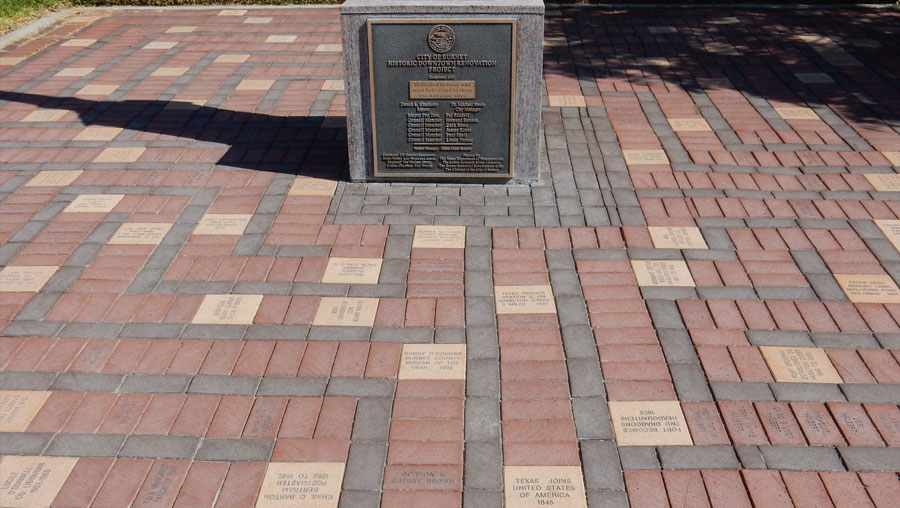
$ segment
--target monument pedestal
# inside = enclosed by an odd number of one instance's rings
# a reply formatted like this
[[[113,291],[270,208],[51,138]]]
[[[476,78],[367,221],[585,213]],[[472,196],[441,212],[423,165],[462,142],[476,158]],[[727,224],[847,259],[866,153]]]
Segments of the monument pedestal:
[[[347,0],[341,7],[341,13],[350,174],[353,181],[392,181],[535,182],[538,177],[542,70],[543,4],[542,0]]]

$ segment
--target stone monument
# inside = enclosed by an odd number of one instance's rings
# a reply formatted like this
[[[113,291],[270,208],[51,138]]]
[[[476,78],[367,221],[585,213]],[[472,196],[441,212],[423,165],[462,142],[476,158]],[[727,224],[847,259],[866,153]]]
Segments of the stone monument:
[[[534,182],[538,177],[542,70],[543,4],[542,0],[347,0],[341,8],[350,174],[353,181],[411,181]]]

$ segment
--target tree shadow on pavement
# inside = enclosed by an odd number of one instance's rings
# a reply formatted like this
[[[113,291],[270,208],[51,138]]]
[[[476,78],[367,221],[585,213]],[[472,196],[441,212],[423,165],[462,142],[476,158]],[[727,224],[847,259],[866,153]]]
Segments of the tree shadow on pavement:
[[[876,130],[900,124],[900,12],[887,9],[766,9],[689,7],[681,8],[566,7],[549,9],[545,24],[544,73],[548,79],[557,76],[577,79],[586,95],[615,91],[649,91],[648,87],[702,93],[719,90],[736,90],[748,97],[791,103],[797,106],[826,105],[848,121]],[[794,73],[821,73],[831,77],[832,83],[805,84]],[[842,52],[856,60],[854,65],[835,65],[827,56]],[[698,78],[713,78],[713,83],[698,84]]]

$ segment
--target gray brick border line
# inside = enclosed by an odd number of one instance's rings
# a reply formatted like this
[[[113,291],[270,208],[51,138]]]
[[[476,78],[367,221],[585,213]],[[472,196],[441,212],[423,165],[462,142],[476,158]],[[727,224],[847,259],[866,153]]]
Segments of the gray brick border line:
[[[593,166],[599,164],[602,169],[601,148],[592,138],[586,144],[577,143],[586,147],[580,165],[591,163],[591,168],[583,167],[572,177],[569,164],[559,176],[543,180],[533,187],[489,188],[473,185],[460,185],[442,189],[438,192],[428,191],[429,185],[374,185],[346,184],[333,218],[333,223],[404,224],[457,224],[473,226],[523,226],[553,227],[560,225],[560,215],[569,217],[563,225],[580,226],[586,224],[606,225],[618,222],[618,216],[606,177],[598,184],[598,175]],[[546,143],[542,138],[542,159],[548,165]],[[587,117],[566,119],[587,123]],[[479,210],[478,215],[466,215],[467,211]],[[559,160],[568,160],[568,149],[564,149],[567,155]],[[497,191],[508,193],[498,196]],[[627,183],[627,173],[619,173],[625,177]],[[564,131],[558,137],[565,138]],[[592,160],[588,159],[587,153],[591,154]],[[551,127],[544,123],[545,130]]]
[[[779,219],[763,218],[759,219],[749,218],[710,218],[698,217],[694,219],[697,226],[701,228],[707,227],[722,228],[773,228],[796,227],[804,229],[850,229],[850,220],[838,219]]]
[[[762,56],[764,63],[784,80],[793,91],[813,109],[846,143],[849,148],[856,151],[873,150],[871,146],[849,125],[826,105],[821,103],[821,99],[794,77],[792,72],[773,55]],[[806,43],[796,42],[793,46],[822,69],[848,92],[858,97],[881,113],[889,115],[886,109],[875,101],[849,78],[844,77],[843,73]],[[845,50],[849,48],[854,57],[863,62],[867,69],[873,70],[883,78],[890,80],[880,65],[857,51],[843,41],[838,42]],[[760,98],[760,105],[757,109],[761,115],[772,123],[775,122],[783,128],[788,125],[773,111],[768,111]],[[806,149],[814,150],[831,147],[835,145],[813,145]],[[752,98],[745,91],[744,96],[753,103]],[[752,85],[746,82],[748,90],[752,90]],[[777,128],[773,124],[774,130],[784,130]],[[771,115],[771,121],[767,115]]]
[[[19,46],[17,43],[23,43],[27,42],[29,38],[33,37],[38,33],[52,27],[58,22],[76,13],[75,9],[65,9],[51,13],[0,37],[0,49],[7,51]],[[25,62],[25,61],[11,67],[10,71]]]
[[[802,83],[788,67],[773,56],[768,56],[763,59],[777,76],[782,79],[789,89],[815,110],[817,115],[831,127],[846,143],[844,149],[851,150],[871,150],[872,148],[856,131],[826,105],[821,100],[806,84]],[[848,91],[857,85],[844,77],[842,73],[829,64],[825,74],[841,84]],[[811,145],[810,149],[815,150],[819,149],[832,150],[837,145]],[[816,53],[816,58],[821,66],[826,61]],[[811,48],[804,44],[805,48],[814,54]],[[807,57],[813,56],[807,53]]]
[[[619,213],[616,192],[633,192],[626,173],[608,174],[615,169],[625,171],[624,164],[616,165],[606,159],[606,155],[616,155],[618,146],[604,147],[612,138],[614,146],[615,136],[602,107],[579,108],[559,108],[543,107],[542,112],[544,135],[541,139],[541,162],[550,172],[542,172],[541,185],[533,187],[532,194],[535,217],[535,225],[539,227],[567,227],[620,225],[626,213]],[[619,184],[624,182],[626,189],[618,189]],[[547,96],[544,92],[545,104]]]
[[[465,260],[465,293],[467,361],[464,433],[465,439],[463,478],[463,505],[481,506],[487,501],[489,506],[496,506],[502,495],[503,487],[502,479],[503,463],[502,452],[501,401],[498,329],[494,310],[491,229],[486,227],[467,228]]]
[[[52,200],[38,212],[6,241],[0,245],[0,264],[6,265],[28,245],[34,237],[41,233],[46,226],[66,205]],[[21,185],[25,183],[31,178],[22,174],[22,178],[14,177]]]
[[[350,184],[342,180],[339,180],[333,196],[329,204],[329,208],[323,221],[323,225],[330,224],[334,224],[335,216],[338,210],[339,205],[344,195],[346,186]]]
[[[90,234],[68,257],[59,269],[36,295],[32,297],[14,318],[12,322],[25,321],[40,321],[64,295],[85,269],[93,260],[109,239],[126,219],[128,214],[120,213],[109,213],[97,225]],[[42,216],[43,211],[50,212],[55,209],[54,217],[64,209],[75,196],[63,201],[58,194],[44,210],[34,217]],[[37,230],[25,242],[29,242],[53,219],[49,218],[40,228],[33,228]],[[36,221],[32,220],[18,232],[26,230],[27,226]]]
[[[55,456],[171,459],[232,462],[253,461],[270,461],[277,438],[217,438],[194,436],[158,435],[86,434],[9,433],[4,431],[0,440],[0,452],[4,455],[44,455]],[[383,474],[387,452],[387,437],[391,407],[389,398],[360,398],[357,407],[357,415],[352,432],[341,497],[348,493],[354,501],[353,506],[378,506],[381,495]],[[356,504],[360,498],[366,498],[368,504]]]
[[[626,494],[619,454],[615,444],[606,397],[605,387],[596,344],[572,252],[568,250],[546,250],[545,254],[557,310],[570,386],[573,413],[588,498],[602,498],[608,501],[625,502]]]
[[[584,220],[582,212],[575,179],[574,169],[569,150],[569,140],[566,135],[564,112],[570,115],[574,112],[560,108],[542,108],[542,120],[541,153],[547,164],[549,178],[547,184],[554,194],[559,225],[584,225]],[[576,118],[580,118],[580,107],[575,112]]]
[[[1,371],[0,376],[0,387],[6,390],[70,391],[116,393],[158,393],[236,395],[259,397],[266,396],[346,396],[362,398],[371,397],[392,397],[397,384],[397,379],[322,377],[274,377],[213,375],[133,374],[113,374],[86,372],[65,372],[61,373],[18,371]]]
[[[693,343],[687,331],[675,298],[669,298],[662,293],[649,294],[642,290],[646,306],[669,369],[673,385],[680,401],[707,401],[712,400],[707,378],[698,357]],[[699,287],[696,292],[701,293]],[[676,251],[686,253],[689,251]]]
[[[139,146],[149,148],[211,148],[220,147],[220,143],[205,141],[154,140],[137,142],[130,139],[140,130],[124,126],[122,131],[113,141],[74,141],[76,140],[37,142],[0,142],[0,148],[20,148],[75,147],[79,148],[116,147],[128,147]],[[88,162],[66,163],[46,162],[48,163],[26,163],[8,164],[10,168],[23,168],[22,172],[32,176],[42,169],[50,170],[59,169],[118,169],[123,165],[111,166],[112,163],[100,163]],[[227,166],[210,163],[174,163],[144,162],[136,161],[129,164],[129,168],[159,171],[182,171],[186,170],[201,171],[215,169],[233,169]],[[82,128],[102,111],[93,110],[84,114],[86,121],[39,122],[35,123],[9,122],[0,122],[0,128],[9,129],[23,129],[34,128],[61,129]],[[111,189],[129,189],[122,193],[146,193],[150,187],[156,192],[177,195],[187,194],[187,189],[196,189],[190,186],[172,187],[164,185],[153,186],[102,186],[96,185],[83,187]],[[82,187],[74,184],[67,186],[67,189]],[[246,167],[235,169],[247,171]]]
[[[165,340],[196,339],[241,340],[282,340],[356,342],[437,343],[464,343],[465,331],[461,328],[405,328],[383,327],[374,328],[295,325],[198,325],[187,323],[157,323],[51,322],[32,320],[18,320],[10,322],[0,333],[4,337],[29,337],[38,336],[62,338],[135,339],[161,339]]]
[[[616,488],[587,489],[589,498],[599,494],[616,497],[624,496],[624,485],[621,481],[622,471],[649,470],[756,469],[807,471],[893,472],[900,468],[900,453],[888,447],[744,446],[691,446],[617,447],[612,442],[596,441],[583,441],[582,456],[617,462],[616,452],[622,456],[622,469],[613,477],[606,477],[604,472],[593,467],[602,462],[585,461],[586,477],[590,483],[612,486]],[[13,455],[44,455],[86,457],[156,458],[237,462],[252,460],[268,461],[276,439],[250,439],[206,438],[194,436],[113,435],[105,434],[43,434],[27,433],[2,433],[7,436],[0,452]],[[344,493],[349,492],[354,506],[377,506],[381,494],[382,478],[387,450],[387,434],[390,421],[390,398],[361,398],[357,406],[357,419],[354,425],[344,483]],[[467,500],[482,497],[495,491],[466,490]],[[485,465],[467,462],[467,466],[474,466],[480,470]],[[363,497],[371,504],[355,504]],[[499,476],[499,469],[491,476]]]
[[[862,333],[844,332],[826,333],[810,332],[755,330],[746,330],[744,333],[749,343],[755,346],[780,346],[817,347],[827,349],[900,349],[900,334],[883,333]]]
[[[793,128],[781,117],[761,94],[756,93],[755,88],[739,69],[735,68],[724,69],[723,72],[734,85],[736,89],[746,101],[750,104],[757,114],[761,117],[768,123],[770,128],[775,131],[786,131],[795,132]],[[799,149],[808,149],[807,145],[801,144]]]
[[[609,196],[604,196],[604,200],[611,204],[608,208],[610,224],[616,226],[646,225],[646,221],[638,201],[618,139],[604,108],[590,106],[587,110],[591,122],[596,143],[596,152],[591,153],[592,159],[598,158],[602,161],[605,177],[609,184]]]
[[[534,226],[536,213],[530,193],[538,187],[519,186],[507,187],[494,187],[471,184],[449,184],[439,188],[431,184],[367,184],[345,183],[336,206],[329,210],[329,221],[338,224],[368,224],[407,225],[426,224],[500,227],[511,226]]]
[[[659,105],[654,92],[640,92],[636,94],[642,110],[652,130],[657,137],[671,163],[692,163],[693,161],[677,135],[668,122]],[[723,144],[728,140],[728,130],[721,131],[717,130],[715,132]],[[731,133],[734,138],[732,142],[738,138]]]
[[[384,472],[387,458],[389,432],[394,396],[394,390],[389,393],[361,398],[358,402],[351,437],[351,442],[343,480],[340,504],[341,508],[377,508],[380,504]]]
[[[146,43],[155,40],[160,34],[149,34],[149,35],[127,48],[117,55],[108,59],[90,74],[74,81],[56,97],[60,99],[72,98],[76,92],[92,81],[94,77],[98,76],[143,48]],[[178,53],[182,48],[177,45],[163,53],[133,75],[125,82],[121,84],[113,93],[104,98],[101,102],[107,102],[116,101],[122,97],[135,86],[140,79],[149,75],[152,70]],[[102,39],[107,43],[126,31],[131,27],[125,26],[106,36]]]
[[[596,127],[600,122],[595,122],[595,115],[597,120],[606,120],[606,109],[595,107],[579,109],[579,118],[566,118],[563,112],[562,125],[569,155],[572,174],[575,180],[576,194],[580,202],[585,225],[590,227],[607,226],[620,223],[621,219],[617,205],[616,195],[613,191],[614,186],[613,181],[608,174],[601,143],[604,136],[598,133]],[[564,209],[560,206],[559,212],[562,217]]]
[[[153,293],[162,280],[168,269],[193,231],[194,227],[199,221],[214,201],[219,192],[217,188],[200,187],[196,189],[191,200],[179,215],[166,235],[153,251],[142,268],[134,278],[124,293]]]
[[[294,179],[292,175],[278,173],[274,177],[265,191],[244,232],[232,251],[231,256],[255,256],[259,251],[286,198]]]
[[[751,173],[755,172],[763,174],[782,175],[793,175],[839,173],[846,174],[881,173],[892,173],[891,166],[887,165],[881,166],[776,166],[757,166],[681,163],[673,162],[671,165],[673,172],[682,172]],[[788,151],[801,151],[806,149],[806,145],[781,144],[777,145],[766,145],[767,152]],[[685,189],[685,193],[689,191],[700,195],[710,191],[703,189]],[[887,192],[868,191],[874,196],[881,195],[887,195]],[[788,191],[773,191],[773,195],[777,197]],[[805,191],[808,196],[816,196],[818,191]],[[799,197],[804,191],[796,191]],[[743,192],[738,189],[731,192]]]
[[[67,259],[55,275],[16,317],[15,321],[36,321],[41,319],[63,295],[71,284],[75,281],[121,224],[127,220],[127,214],[117,213],[109,213],[97,226],[84,242]],[[80,193],[90,192],[113,193],[120,188],[92,186],[79,186],[58,194],[4,245],[2,264],[7,263],[57,215]],[[133,282],[132,287],[142,284],[142,277],[147,278],[147,272],[158,273],[160,279],[178,251],[177,247],[186,239],[177,224],[191,207],[188,205],[166,237],[150,258]],[[135,188],[129,188],[126,193],[135,194]],[[194,194],[202,194],[204,189],[198,188]],[[163,265],[162,258],[172,256]],[[161,246],[171,247],[166,249]]]
[[[722,143],[726,148],[730,144],[737,144],[742,143],[736,133],[718,109],[716,108],[703,87],[697,83],[689,85],[694,90],[688,90],[689,95],[703,117]]]
[[[277,439],[217,438],[191,436],[159,435],[83,434],[66,434],[4,433],[0,450],[5,455],[13,455],[128,458],[147,459],[168,459],[229,462],[258,461],[269,462]]]
[[[834,447],[826,446],[727,446],[723,445],[706,446],[617,447],[622,460],[622,466],[624,471],[647,470],[748,469],[830,472],[895,472],[900,470],[900,454],[896,448],[887,447],[849,446]]]
[[[680,324],[680,316],[672,301],[648,300],[647,304],[658,334],[680,401],[740,400],[783,401],[806,401],[829,400],[864,402],[893,401],[900,404],[900,385],[884,384],[831,384],[795,383],[708,382],[688,333]],[[818,347],[829,349],[896,349],[900,344],[900,335],[889,334],[816,333],[769,331],[745,331],[749,341],[754,346]]]
[[[16,191],[20,187],[27,183],[31,178],[37,174],[37,170],[22,170],[2,184],[0,184],[0,191],[4,199]],[[9,165],[14,167],[18,167],[21,165]]]
[[[107,34],[89,47],[85,47],[66,58],[58,64],[50,68],[17,88],[12,92],[25,93],[54,75],[60,70],[66,67],[70,64],[94,52],[103,48],[114,38],[129,30],[127,26],[123,26],[116,30]],[[32,57],[43,54],[49,48],[45,48],[37,53],[31,55],[21,62],[3,72],[0,72],[0,78],[11,74],[13,70],[28,62]],[[93,22],[86,25],[79,30],[69,35],[70,38],[77,38],[78,34],[85,31],[93,25]],[[106,69],[112,66],[113,62],[108,62],[101,65]],[[65,40],[62,39],[53,45],[55,48]],[[62,19],[63,15],[55,19],[57,20]]]
[[[239,462],[244,461],[270,461],[277,439],[217,438],[194,436],[90,434],[61,434],[25,433],[3,433],[0,442],[0,455],[45,455],[83,457],[158,458],[205,461]],[[390,421],[395,385],[393,381],[388,388],[372,395],[360,396],[357,404],[341,495],[341,507],[376,507],[380,504],[383,474],[387,456]]]
[[[197,61],[181,76],[179,76],[161,96],[160,99],[168,97],[174,98],[181,90],[189,84],[211,64],[220,52],[209,52],[204,57]],[[138,74],[147,77],[152,71],[144,75],[145,70],[150,70],[145,68],[141,70]],[[164,56],[172,56],[168,54],[179,46],[178,45],[165,52]],[[243,70],[246,62],[239,65],[239,70]],[[176,50],[174,54],[179,53]]]
[[[900,404],[900,385],[888,384],[834,384],[759,382],[709,382],[715,400],[768,401],[790,402],[805,401],[817,402],[844,401],[866,403],[886,403]]]
[[[838,301],[847,301],[846,296],[815,250],[790,250],[800,271],[806,278],[808,283],[808,287],[778,286],[707,286],[685,287],[639,287],[644,300],[676,300],[693,299],[716,300],[745,300]],[[692,250],[641,248],[613,249],[576,249],[574,251],[576,259],[669,260],[682,261],[699,260],[722,261],[737,261],[736,251],[728,238],[724,228],[713,227],[699,227],[710,242],[711,249],[705,250]],[[717,243],[731,248],[715,249]]]
[[[900,459],[885,461],[878,465],[862,464],[867,459],[880,458],[885,455],[882,451],[887,449],[880,447],[779,446],[765,445],[761,446],[693,445],[692,446],[618,447],[619,453],[622,457],[623,469],[627,471],[644,470],[755,469],[840,472],[847,471],[893,471]],[[859,459],[855,463],[843,460],[843,452],[844,448],[856,450]]]
[[[878,192],[872,191],[776,191],[733,189],[635,189],[635,193],[638,198],[675,198],[682,199],[702,197],[723,198],[732,197],[754,199],[810,200],[872,200]],[[795,218],[747,218],[743,220],[762,221],[766,220],[775,221],[783,221],[785,227],[789,227],[801,219]],[[844,174],[851,174],[848,172],[840,172]]]
[[[876,113],[881,121],[890,126],[896,132],[900,132],[897,125],[890,125],[892,115],[888,110],[852,79],[848,77],[836,66],[827,60],[808,43],[798,43],[799,50],[807,58],[826,73],[849,94],[853,95]],[[896,78],[877,61],[872,59],[841,38],[833,39],[842,48],[863,64],[863,67],[889,82]],[[858,133],[836,114],[832,113],[828,117],[835,120],[835,125],[843,128],[839,133],[843,139],[853,142],[847,143],[856,150],[870,150],[874,149]],[[847,136],[842,133],[846,132]]]

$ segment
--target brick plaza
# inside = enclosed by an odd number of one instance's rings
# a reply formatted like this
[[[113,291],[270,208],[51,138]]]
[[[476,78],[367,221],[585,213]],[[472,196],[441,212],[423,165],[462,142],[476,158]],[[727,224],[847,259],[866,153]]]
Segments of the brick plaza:
[[[900,125],[900,10],[573,9],[549,6],[545,22],[541,179],[535,186],[348,182],[339,12],[333,8],[128,10],[77,12],[0,52],[0,505],[14,507],[181,507],[438,508],[893,507],[900,498]]]

